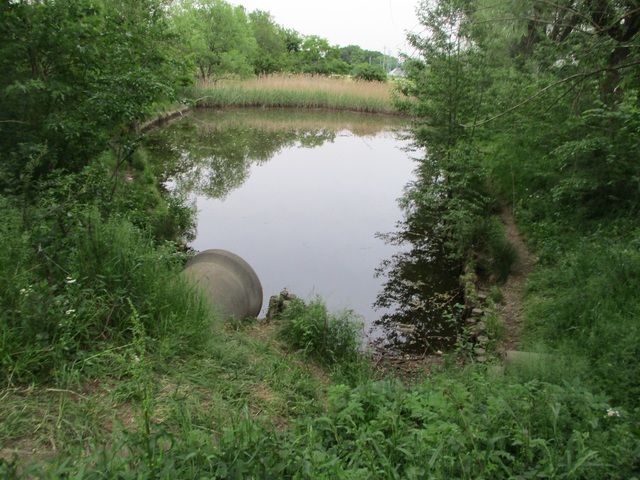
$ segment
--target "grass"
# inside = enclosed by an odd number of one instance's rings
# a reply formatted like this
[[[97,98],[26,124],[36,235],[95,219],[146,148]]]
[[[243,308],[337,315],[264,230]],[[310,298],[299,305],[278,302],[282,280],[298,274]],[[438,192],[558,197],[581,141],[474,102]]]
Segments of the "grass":
[[[637,231],[624,237],[572,239],[561,252],[546,252],[550,260],[532,280],[528,311],[535,338],[568,354],[555,361],[520,366],[492,379],[481,364],[457,370],[455,357],[445,357],[443,371],[415,379],[376,378],[362,351],[350,314],[330,313],[320,301],[300,305],[272,324],[244,321],[222,322],[188,286],[175,280],[183,259],[174,246],[156,240],[144,226],[150,220],[132,199],[133,190],[100,206],[117,212],[105,217],[100,208],[69,200],[68,185],[74,178],[65,175],[33,213],[2,197],[3,222],[0,226],[0,363],[3,381],[0,402],[0,478],[574,478],[578,479],[635,478],[640,464],[637,400],[637,295],[640,268]],[[506,273],[513,255],[497,234],[492,240]],[[60,197],[66,202],[63,216],[54,217]],[[89,190],[93,176],[75,179]],[[500,327],[492,316],[488,325],[498,337]],[[144,159],[138,158],[140,173],[145,173]],[[37,227],[25,230],[25,218]]]
[[[240,331],[233,328],[222,327],[209,337],[198,354],[184,355],[169,364],[162,352],[149,351],[142,353],[133,344],[104,356],[91,367],[92,374],[63,386],[58,384],[18,385],[3,389],[1,393],[0,416],[5,419],[0,429],[1,458],[7,460],[13,457],[48,461],[76,455],[82,449],[84,457],[107,447],[117,437],[119,441],[126,441],[122,435],[145,431],[144,425],[180,438],[185,431],[203,433],[214,439],[220,437],[244,416],[271,424],[280,430],[297,417],[320,414],[327,376],[322,370],[307,364],[296,357],[283,354],[284,346],[275,340],[275,329],[267,325],[251,325]]]
[[[640,311],[637,292],[640,287],[640,256],[637,249],[638,239],[637,233],[631,241],[616,239],[603,239],[601,235],[583,238],[577,246],[559,256],[556,263],[543,266],[531,277],[529,298],[526,306],[528,315],[530,337],[542,340],[553,349],[582,357],[590,363],[590,379],[615,397],[618,402],[637,406],[640,389],[638,364],[640,337],[637,321]]]
[[[30,461],[21,463],[18,458],[0,461],[0,472],[5,478],[32,477],[45,478],[197,478],[513,478],[517,476],[551,478],[632,478],[638,457],[633,413],[611,405],[604,396],[594,395],[577,382],[560,385],[511,377],[488,382],[480,368],[437,375],[411,386],[396,380],[366,381],[353,388],[342,384],[325,387],[315,376],[308,377],[295,357],[282,361],[281,353],[261,351],[259,362],[225,364],[221,359],[208,362],[211,372],[197,368],[206,378],[183,377],[181,368],[168,377],[152,375],[153,388],[146,390],[138,380],[130,387],[137,396],[123,397],[113,383],[76,393],[50,390],[31,394],[28,409],[22,408],[25,392],[5,392],[1,409],[14,411],[8,429],[32,434],[29,440],[18,444]],[[289,405],[302,408],[287,413],[287,422],[274,421],[278,414],[270,406],[274,397],[283,393]],[[281,382],[266,380],[272,389],[261,390],[250,380],[276,366]],[[229,334],[255,348],[257,344],[242,331]],[[250,349],[235,348],[231,358],[251,357]],[[244,389],[228,388],[232,382]],[[255,375],[247,375],[253,365]],[[323,399],[313,398],[320,391]],[[239,379],[233,379],[239,367]]]
[[[188,94],[198,106],[211,107],[261,107],[322,108],[372,113],[397,114],[397,110],[392,104],[392,95],[393,84],[389,82],[368,82],[356,81],[349,78],[334,78],[323,76],[277,74],[249,80],[223,80],[216,82],[200,81]]]
[[[566,367],[547,365],[509,370],[505,377],[488,379],[484,366],[476,365],[463,370],[451,367],[407,383],[389,378],[379,379],[357,365],[367,358],[361,355],[357,329],[348,314],[330,314],[319,299],[307,305],[297,301],[290,310],[272,323],[243,321],[215,322],[197,350],[189,349],[168,357],[145,327],[144,318],[134,309],[129,343],[72,363],[69,368],[83,374],[54,381],[8,386],[0,392],[0,416],[5,419],[0,426],[0,477],[5,478],[275,478],[512,478],[516,477],[577,478],[631,478],[639,459],[640,441],[636,429],[637,415],[592,392],[577,380],[565,382]],[[340,366],[359,371],[348,376]]]
[[[346,316],[329,314],[319,300],[305,306],[297,303],[287,317],[272,322],[219,322],[197,351],[186,352],[170,361],[147,334],[139,314],[134,316],[131,343],[94,358],[90,375],[68,380],[66,384],[48,382],[5,388],[0,394],[0,416],[6,420],[0,425],[0,475],[4,478],[235,478],[512,478],[516,477],[577,478],[631,478],[640,457],[635,415],[577,382],[558,381],[566,372],[546,371],[544,382],[533,368],[509,371],[507,376],[489,380],[482,365],[460,370],[451,368],[410,383],[361,375],[350,386],[326,358],[342,351],[341,361],[353,365],[354,329],[344,322]]]

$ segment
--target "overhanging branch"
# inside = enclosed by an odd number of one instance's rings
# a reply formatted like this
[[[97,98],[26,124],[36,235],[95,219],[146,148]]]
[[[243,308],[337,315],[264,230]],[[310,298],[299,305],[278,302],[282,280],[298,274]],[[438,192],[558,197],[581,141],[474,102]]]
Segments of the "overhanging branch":
[[[482,126],[507,115],[516,110],[529,103],[547,91],[555,87],[577,79],[577,80],[572,86],[570,90],[574,88],[578,84],[588,78],[603,72],[620,70],[638,65],[640,65],[640,61],[636,61],[627,64],[610,67],[605,67],[592,71],[575,74],[564,78],[545,87],[526,99],[510,108],[494,116],[480,122],[469,125],[460,124],[460,126],[464,128],[474,128]]]

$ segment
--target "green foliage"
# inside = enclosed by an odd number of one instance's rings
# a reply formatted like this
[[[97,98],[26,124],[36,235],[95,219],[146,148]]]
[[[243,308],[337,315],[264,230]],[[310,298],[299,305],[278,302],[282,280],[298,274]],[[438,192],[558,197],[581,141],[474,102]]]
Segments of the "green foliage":
[[[419,182],[414,185],[401,200],[401,205],[407,213],[407,223],[417,225],[432,225],[431,238],[443,242],[452,256],[462,261],[465,256],[474,252],[482,252],[492,234],[489,220],[484,220],[493,210],[494,206],[486,182],[486,175],[481,163],[482,157],[476,149],[467,145],[461,144],[456,148],[451,150],[443,157],[429,157],[421,162],[418,171]]]
[[[495,277],[498,283],[504,283],[507,279],[511,271],[512,267],[518,260],[518,253],[514,246],[505,238],[504,227],[495,216],[489,222],[487,237],[487,245],[482,249],[488,252],[489,258],[486,260],[487,266],[481,265],[480,268],[488,268]]]
[[[369,81],[377,81],[382,82],[386,81],[387,77],[386,73],[383,67],[376,65],[371,65],[364,63],[355,66],[354,70],[353,77],[358,80]]]
[[[636,281],[627,274],[633,263],[626,260],[625,273],[619,271],[623,249],[632,258],[637,254],[636,227],[639,199],[636,153],[638,141],[637,77],[622,75],[637,66],[639,15],[630,2],[571,2],[565,6],[546,2],[506,2],[441,0],[423,4],[419,15],[426,34],[409,37],[422,56],[405,62],[410,80],[399,84],[399,103],[419,118],[413,132],[428,153],[417,182],[403,198],[409,227],[413,228],[419,218],[433,218],[436,237],[452,238],[451,246],[464,255],[471,250],[480,253],[477,265],[496,272],[497,280],[504,280],[517,256],[494,222],[485,219],[494,206],[482,184],[490,184],[502,198],[513,203],[515,215],[537,249],[544,270],[535,276],[533,293],[527,311],[534,329],[529,340],[591,362],[595,383],[616,397],[637,406],[636,365],[634,317],[638,301],[630,296]],[[466,184],[457,177],[457,165],[468,178],[478,175],[479,167],[487,169],[479,181]],[[476,164],[461,161],[463,151],[475,152]],[[481,191],[484,201],[472,201]]]
[[[640,14],[633,2],[510,2],[443,0],[422,3],[420,19],[427,32],[410,37],[422,58],[406,62],[410,78],[398,86],[404,108],[415,116],[415,140],[428,152],[402,202],[410,229],[402,235],[417,240],[416,256],[427,257],[443,244],[456,262],[471,254],[502,279],[515,259],[498,223],[487,217],[496,210],[488,183],[513,204],[517,217],[540,252],[541,265],[531,280],[527,308],[530,343],[563,358],[511,370],[503,380],[485,377],[481,370],[451,371],[410,387],[397,381],[370,382],[362,362],[360,330],[350,314],[329,314],[320,302],[295,303],[282,320],[282,336],[294,348],[331,367],[339,384],[330,387],[326,409],[309,367],[274,353],[273,346],[226,327],[215,330],[207,305],[177,275],[185,258],[163,239],[185,233],[191,222],[190,211],[178,197],[165,202],[132,129],[162,97],[171,97],[184,75],[161,1],[6,1],[0,8],[0,50],[1,208],[0,241],[0,370],[8,388],[2,391],[0,437],[4,447],[36,436],[35,446],[57,445],[51,459],[38,462],[0,459],[0,475],[48,478],[294,478],[635,478],[640,464],[638,421],[638,292],[640,281],[637,150],[639,130],[637,75],[624,75],[637,63]],[[280,30],[265,13],[246,18],[245,10],[212,0],[200,11],[174,11],[175,30],[185,33],[186,54],[203,76],[284,68],[321,73],[341,72],[348,61],[323,39]],[[136,420],[119,426],[105,412],[133,406]],[[97,376],[114,397],[95,400],[86,376]],[[492,316],[487,327],[497,334],[501,328]],[[115,142],[117,153],[103,153]],[[590,388],[572,378],[581,375]]]
[[[499,304],[503,303],[504,299],[504,294],[498,285],[493,285],[495,286],[492,286],[489,293],[491,298],[494,303]]]
[[[172,338],[171,354],[177,354],[197,347],[202,338],[202,332],[209,324],[209,309],[184,282],[176,278],[183,261],[170,244],[158,247],[148,235],[133,227],[128,221],[115,217],[104,221],[94,209],[77,210],[63,237],[55,233],[56,227],[45,222],[31,232],[23,230],[18,210],[9,208],[1,236],[5,253],[0,264],[1,303],[3,307],[0,316],[3,334],[0,345],[3,376],[9,381],[34,380],[59,375],[70,365],[81,370],[86,366],[83,362],[103,346],[126,343],[131,337],[131,316],[134,312],[143,320],[148,335],[157,341]]]
[[[363,325],[357,320],[352,312],[348,311],[337,314],[330,314],[327,310],[326,306],[319,298],[307,304],[298,299],[294,299],[279,319],[282,323],[280,327],[280,335],[291,347],[302,350],[306,354],[329,365],[354,363],[361,358],[362,332]]]
[[[532,294],[528,309],[532,328],[545,342],[561,351],[573,352],[589,360],[594,381],[621,402],[635,404],[640,393],[639,377],[637,357],[640,342],[636,320],[638,313],[637,291],[640,279],[640,267],[638,251],[638,237],[636,233],[626,241],[585,239],[576,248],[559,258],[560,268],[553,265],[543,268],[534,276],[531,287]]]
[[[236,7],[223,0],[208,0],[204,2],[181,0],[172,4],[171,13],[174,29],[181,39],[183,53],[196,67],[198,76],[204,79],[217,80],[236,76],[244,78],[253,74],[266,75],[281,72],[305,73],[319,75],[347,75],[354,64],[368,62],[385,71],[385,66],[393,69],[399,60],[378,52],[365,51],[355,46],[346,47],[349,53],[346,57],[342,48],[330,45],[326,39],[316,35],[304,35],[277,24],[268,11],[256,10],[247,14],[243,6]]]
[[[254,73],[249,62],[256,49],[256,40],[251,33],[244,7],[235,7],[222,0],[210,0],[202,2],[194,2],[190,0],[175,3],[173,7],[172,18],[177,33],[182,40],[182,46],[185,55],[193,61],[201,78],[219,78],[229,75],[237,75],[241,77],[246,77]]]
[[[276,24],[269,13],[258,10],[252,12],[248,14],[250,28],[256,41],[257,47],[254,57],[251,62],[254,68],[254,72],[258,75],[270,74],[283,71],[289,68],[291,61],[290,51],[287,44],[291,41],[291,37],[284,28]]]
[[[176,60],[160,2],[148,0],[131,5],[114,1],[43,1],[33,2],[22,1],[5,3],[1,11],[0,34],[4,40],[1,48],[0,67],[4,73],[0,82],[0,127],[2,134],[0,153],[4,157],[2,185],[5,189],[26,173],[37,178],[57,168],[78,172],[115,139],[121,139],[124,147],[134,125],[150,113],[157,99],[172,98],[183,75],[180,62]]]
[[[56,475],[82,472],[88,478],[118,477],[130,478],[153,474],[176,478],[293,478],[488,478],[503,479],[521,477],[598,479],[603,478],[633,478],[638,459],[638,439],[634,430],[634,414],[611,406],[605,397],[593,395],[577,382],[556,385],[535,381],[496,385],[473,373],[459,379],[437,376],[425,383],[408,387],[396,381],[369,382],[353,389],[342,385],[330,388],[328,412],[316,418],[300,418],[283,430],[255,420],[246,412],[235,420],[213,446],[207,433],[193,425],[174,433],[157,424],[154,434],[143,442],[136,436],[117,436],[110,446],[71,462],[46,463],[39,469],[51,478]],[[126,450],[129,455],[117,455]]]
[[[368,64],[382,67],[382,68],[385,73],[396,68],[400,64],[397,58],[386,55],[380,52],[365,50],[358,46],[354,45],[345,46],[340,48],[340,58],[346,63],[352,66],[355,66],[361,64]]]

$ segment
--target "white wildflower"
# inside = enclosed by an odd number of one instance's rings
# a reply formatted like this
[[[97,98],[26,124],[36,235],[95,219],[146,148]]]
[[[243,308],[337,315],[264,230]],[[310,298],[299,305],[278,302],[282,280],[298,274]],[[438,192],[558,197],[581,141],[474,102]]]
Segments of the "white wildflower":
[[[27,292],[28,291],[24,288],[23,287],[20,291],[20,294],[25,295]]]
[[[66,315],[70,315],[76,312],[76,310],[74,309],[70,309],[65,312]]]
[[[608,408],[607,413],[608,416],[611,417],[616,417],[620,416],[620,412],[612,408]]]

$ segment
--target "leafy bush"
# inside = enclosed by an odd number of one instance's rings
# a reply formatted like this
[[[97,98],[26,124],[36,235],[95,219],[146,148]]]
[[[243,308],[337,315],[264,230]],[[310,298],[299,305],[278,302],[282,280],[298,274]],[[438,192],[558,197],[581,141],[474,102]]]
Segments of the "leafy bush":
[[[375,81],[380,82],[384,82],[387,80],[387,76],[386,72],[382,66],[378,65],[371,65],[367,63],[363,63],[355,66],[353,73],[353,77],[357,80],[367,81],[371,82]]]
[[[353,313],[348,311],[337,314],[330,314],[325,304],[318,298],[307,305],[299,299],[294,299],[281,316],[280,336],[291,346],[330,365],[341,363],[348,363],[358,360],[361,353],[363,324],[356,319]]]

